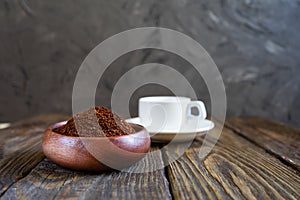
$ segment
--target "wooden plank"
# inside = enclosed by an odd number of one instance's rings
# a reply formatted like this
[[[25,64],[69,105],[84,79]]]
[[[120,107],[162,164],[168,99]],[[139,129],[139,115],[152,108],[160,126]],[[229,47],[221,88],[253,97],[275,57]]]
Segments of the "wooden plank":
[[[92,173],[73,171],[65,169],[54,164],[50,161],[46,160],[42,162],[27,176],[13,185],[2,197],[4,199],[58,199],[65,198],[88,199],[171,199],[168,182],[165,176],[164,169],[146,173],[129,173],[137,167],[150,166],[155,167],[156,162],[160,163],[163,162],[161,155],[157,155],[159,156],[146,158],[139,166],[135,165],[129,168],[129,172],[121,172],[115,171],[103,173]]]
[[[0,160],[0,195],[8,189],[10,185],[25,176],[35,166],[44,158],[44,156],[41,150],[40,139],[41,141],[41,135],[37,135],[30,138],[25,144],[21,143],[20,145],[25,147],[18,149],[15,153],[11,153],[8,149],[9,155],[10,156],[6,156],[4,151],[4,158]],[[15,147],[19,145],[18,143],[14,143]]]
[[[43,114],[45,115],[40,115],[25,119],[17,121],[11,124],[11,127],[15,127],[22,126],[22,127],[26,126],[39,125],[43,124],[47,126],[48,125],[61,121],[66,120],[70,118],[71,117],[67,115],[55,114]]]
[[[158,198],[171,199],[168,182],[166,178],[164,169],[143,174],[122,172],[92,173],[72,171],[53,164],[50,160],[43,160],[44,156],[41,149],[41,141],[43,132],[49,123],[60,121],[65,119],[65,117],[52,115],[34,118],[15,123],[9,128],[0,131],[0,139],[1,143],[0,148],[0,175],[1,199],[19,199],[54,198],[58,199],[63,198],[97,199],[108,198],[136,199],[147,198]],[[151,157],[145,160],[138,166],[132,166],[128,172],[132,171],[137,167],[151,166],[155,168],[155,163],[160,164],[163,162],[161,154],[156,157]]]
[[[41,134],[46,126],[47,122],[42,120],[38,122],[29,120],[25,123],[14,124],[12,128],[0,131],[0,184],[2,184],[2,199],[62,198],[95,199],[108,198],[112,199],[119,198],[124,199],[159,198],[170,199],[171,197],[164,169],[144,174],[140,174],[121,172],[91,173],[71,171],[60,167],[47,160],[40,162],[43,158],[40,148]],[[249,199],[257,198],[276,199],[300,199],[299,192],[300,188],[299,181],[300,176],[298,171],[284,164],[261,148],[229,129],[225,128],[217,145],[209,155],[203,160],[198,153],[202,142],[201,136],[197,139],[181,158],[167,167],[167,173],[170,183],[172,195],[176,199]],[[132,166],[131,171],[136,167],[151,166],[156,162],[163,162],[161,155],[147,159],[139,166]],[[168,162],[169,156],[166,151],[163,158]],[[176,148],[181,147],[178,143]]]
[[[44,156],[41,149],[41,145],[42,135],[46,127],[51,123],[62,120],[66,118],[65,116],[57,115],[50,115],[46,117],[35,118],[35,120],[29,120],[21,121],[13,123],[11,127],[4,129],[0,131],[0,196],[14,183],[28,174],[32,168],[36,166],[40,161],[44,159]]]
[[[221,136],[217,144],[206,158],[202,159],[199,153],[202,143],[202,137],[198,137],[191,146],[180,159],[170,164],[167,168],[167,173],[170,181],[171,189],[174,199],[267,199],[300,199],[299,190],[300,192],[300,182],[299,184],[300,175],[298,171],[284,164],[275,157],[266,152],[266,151],[238,135],[231,130],[224,128]],[[166,151],[165,160],[168,161],[170,157]],[[176,148],[180,148],[179,144]]]
[[[8,128],[0,130],[0,147],[4,145],[6,139],[10,139],[10,140],[14,137],[21,137],[39,132],[44,131],[47,126],[53,123],[65,120],[69,118],[68,116],[56,114],[52,114],[48,115],[42,115],[27,119],[18,121],[11,124]]]
[[[232,129],[243,136],[272,153],[284,161],[290,164],[299,170],[300,170],[300,131],[272,121],[260,118],[231,118],[226,121],[226,126]]]

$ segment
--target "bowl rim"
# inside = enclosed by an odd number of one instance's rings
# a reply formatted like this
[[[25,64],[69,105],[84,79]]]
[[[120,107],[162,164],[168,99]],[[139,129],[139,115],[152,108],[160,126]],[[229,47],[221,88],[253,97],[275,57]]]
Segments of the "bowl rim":
[[[107,140],[108,139],[116,139],[128,137],[133,137],[141,134],[146,132],[148,138],[149,137],[150,139],[150,135],[149,133],[145,127],[141,125],[133,123],[128,123],[136,130],[135,128],[139,128],[139,130],[134,133],[125,135],[113,136],[75,136],[70,136],[61,134],[57,132],[53,131],[53,129],[61,126],[66,124],[68,120],[64,120],[64,121],[57,122],[53,124],[49,125],[45,132],[47,133],[51,132],[51,134],[57,135],[61,137],[77,139],[83,139],[81,138],[90,139],[103,139]],[[59,125],[60,124],[62,125]]]

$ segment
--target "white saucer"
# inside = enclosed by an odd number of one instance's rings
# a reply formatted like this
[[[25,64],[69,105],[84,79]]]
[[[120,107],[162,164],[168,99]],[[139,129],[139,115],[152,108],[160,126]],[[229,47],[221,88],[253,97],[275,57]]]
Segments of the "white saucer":
[[[202,120],[197,123],[198,121],[191,122],[196,124],[193,124],[193,126],[188,126],[188,125],[183,127],[179,130],[158,130],[160,131],[151,130],[142,124],[139,117],[135,117],[137,118],[132,118],[126,119],[127,122],[141,125],[145,127],[149,132],[151,136],[151,140],[155,142],[168,142],[173,141],[180,142],[193,140],[197,133],[197,135],[201,135],[205,134],[214,127],[214,123],[212,121],[205,119]],[[194,128],[192,128],[196,126],[198,127]]]

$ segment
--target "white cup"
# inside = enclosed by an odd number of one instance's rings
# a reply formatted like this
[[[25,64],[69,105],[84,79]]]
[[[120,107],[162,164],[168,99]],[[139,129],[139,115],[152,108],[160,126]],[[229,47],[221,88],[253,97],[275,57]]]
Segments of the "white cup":
[[[162,130],[171,130],[178,131],[183,125],[188,123],[190,120],[201,119],[205,119],[207,115],[204,103],[201,101],[191,101],[191,99],[186,97],[166,96],[151,96],[147,97],[139,98],[139,115],[140,121],[148,130],[158,132]],[[192,109],[194,107],[198,109],[198,115],[192,115]]]

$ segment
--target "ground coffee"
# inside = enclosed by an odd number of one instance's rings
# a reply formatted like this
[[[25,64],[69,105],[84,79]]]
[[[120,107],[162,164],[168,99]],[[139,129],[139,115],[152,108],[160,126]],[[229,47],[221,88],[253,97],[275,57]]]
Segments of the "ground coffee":
[[[69,136],[92,137],[103,137],[118,136],[131,134],[136,131],[123,119],[118,115],[107,108],[101,107],[96,106],[74,116],[64,125],[60,127],[53,129],[54,132]],[[94,121],[96,116],[97,122]],[[76,125],[74,124],[76,120]]]

